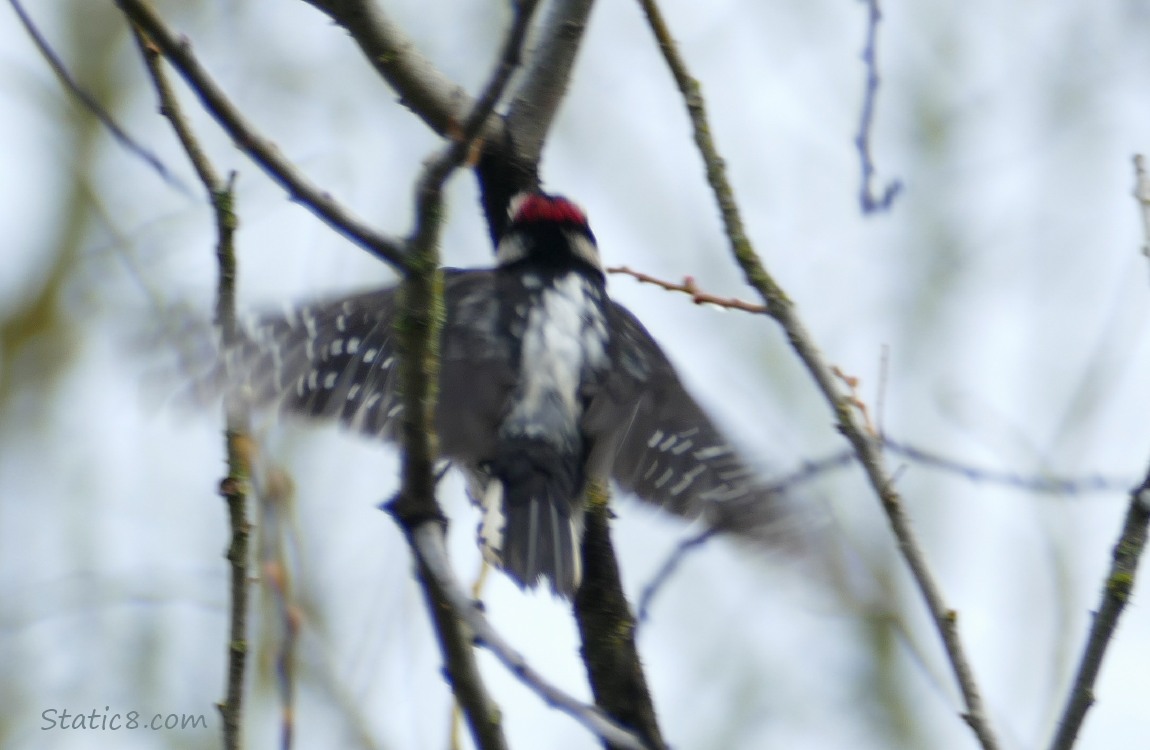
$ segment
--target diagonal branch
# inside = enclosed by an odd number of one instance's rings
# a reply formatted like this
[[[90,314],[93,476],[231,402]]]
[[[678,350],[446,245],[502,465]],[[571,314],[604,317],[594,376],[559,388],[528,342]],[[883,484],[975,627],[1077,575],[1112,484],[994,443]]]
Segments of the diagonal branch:
[[[1101,603],[1095,613],[1085,648],[1054,738],[1050,746],[1051,750],[1069,750],[1073,745],[1087,713],[1094,701],[1093,690],[1105,653],[1133,589],[1137,567],[1147,541],[1147,528],[1150,523],[1150,471],[1141,484],[1133,490],[1123,529],[1113,552],[1113,562],[1103,587]],[[1134,195],[1144,222],[1145,242],[1143,252],[1150,248],[1150,175],[1146,173],[1144,156],[1138,155],[1134,158],[1136,183]]]
[[[420,556],[421,561],[451,603],[454,610],[467,624],[474,635],[476,643],[487,649],[519,680],[539,695],[551,706],[571,716],[597,736],[615,747],[627,750],[644,750],[645,746],[633,733],[614,722],[595,706],[582,703],[549,683],[527,663],[524,657],[508,644],[490,624],[476,603],[471,601],[448,564],[442,527],[435,523],[423,523],[413,531],[412,542]]]
[[[483,111],[463,88],[451,80],[417,49],[414,43],[374,0],[305,0],[347,31],[363,52],[369,62],[399,95],[402,102],[439,135],[448,136],[455,131],[466,113]],[[481,139],[493,142],[502,141],[503,120],[487,111]]]
[[[746,234],[723,161],[712,138],[699,83],[690,74],[677,49],[655,0],[639,0],[674,78],[683,96],[693,126],[695,141],[704,159],[708,180],[716,197],[733,254],[750,284],[763,298],[768,314],[780,324],[796,353],[808,370],[835,415],[838,427],[853,447],[873,488],[881,501],[898,544],[938,631],[966,704],[965,718],[985,750],[994,750],[998,744],[985,713],[981,697],[957,630],[957,613],[947,605],[911,529],[899,495],[883,465],[880,439],[866,432],[852,407],[852,396],[844,392],[797,314],[793,303],[766,270]]]
[[[272,142],[257,131],[206,72],[195,57],[186,39],[177,38],[144,0],[114,0],[125,14],[141,28],[183,77],[207,110],[240,148],[297,201],[342,235],[401,271],[405,269],[407,261],[400,240],[379,232],[312,182],[283,156]]]
[[[1094,614],[1092,624],[1078,669],[1068,694],[1067,703],[1058,724],[1057,732],[1050,746],[1051,750],[1069,750],[1074,744],[1087,712],[1094,703],[1093,689],[1107,649],[1113,637],[1120,617],[1133,591],[1137,567],[1147,542],[1147,527],[1150,522],[1150,472],[1142,483],[1131,492],[1131,499],[1120,537],[1113,551],[1113,562],[1104,582],[1100,604]]]
[[[110,132],[114,139],[130,152],[139,157],[167,183],[187,196],[192,194],[188,186],[164,164],[158,156],[128,133],[90,92],[80,85],[24,8],[19,0],[8,0],[36,48],[65,88]]]

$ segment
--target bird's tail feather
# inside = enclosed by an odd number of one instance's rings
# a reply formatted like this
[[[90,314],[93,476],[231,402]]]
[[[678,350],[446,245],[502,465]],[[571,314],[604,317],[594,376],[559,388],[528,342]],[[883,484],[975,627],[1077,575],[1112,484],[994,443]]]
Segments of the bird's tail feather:
[[[505,571],[523,588],[533,588],[545,577],[556,595],[571,598],[581,579],[580,541],[582,524],[582,491],[576,470],[555,470],[555,466],[567,466],[565,462],[540,461],[538,446],[531,446],[526,449],[510,452],[508,460],[496,461],[487,471],[479,490],[473,494],[484,510],[478,533],[485,558]]]

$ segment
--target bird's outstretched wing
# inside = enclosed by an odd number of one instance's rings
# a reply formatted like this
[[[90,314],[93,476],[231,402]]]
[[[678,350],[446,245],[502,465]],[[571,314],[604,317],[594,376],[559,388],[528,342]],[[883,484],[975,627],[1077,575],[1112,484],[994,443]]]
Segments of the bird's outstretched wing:
[[[280,314],[258,316],[242,325],[236,341],[222,350],[215,377],[215,389],[253,409],[266,409],[313,419],[338,421],[351,430],[386,440],[396,440],[403,407],[399,386],[398,345],[394,330],[401,287],[392,287],[301,305]],[[441,342],[440,402],[437,417],[441,451],[446,457],[469,460],[487,453],[515,376],[508,344],[497,335],[498,277],[493,271],[444,269],[448,321],[468,321],[467,325],[446,325]]]
[[[744,536],[780,541],[786,532],[781,529],[795,519],[794,503],[781,492],[769,488],[746,463],[683,386],[666,356],[641,323],[626,309],[613,303],[609,311],[613,367],[587,409],[585,429],[597,445],[592,467],[597,474],[608,474],[624,489],[647,501],[688,519],[703,515],[710,527]]]

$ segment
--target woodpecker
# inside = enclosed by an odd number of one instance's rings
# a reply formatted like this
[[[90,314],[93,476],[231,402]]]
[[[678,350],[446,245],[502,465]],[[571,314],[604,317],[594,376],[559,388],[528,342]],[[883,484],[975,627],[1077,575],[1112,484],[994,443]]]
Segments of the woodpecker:
[[[441,456],[464,469],[472,499],[481,509],[478,537],[484,556],[526,589],[546,580],[555,594],[570,599],[579,585],[585,490],[591,480],[612,478],[622,489],[680,516],[703,517],[712,528],[748,537],[767,536],[787,512],[783,494],[762,484],[683,386],[663,351],[635,316],[609,298],[595,238],[582,209],[562,196],[530,191],[513,198],[506,229],[497,246],[494,269],[444,269],[445,322],[442,331],[439,394],[435,421]],[[397,387],[396,287],[296,307],[285,314],[257,317],[221,356],[225,389],[249,404],[316,419],[337,420],[354,431],[397,442],[403,402]]]

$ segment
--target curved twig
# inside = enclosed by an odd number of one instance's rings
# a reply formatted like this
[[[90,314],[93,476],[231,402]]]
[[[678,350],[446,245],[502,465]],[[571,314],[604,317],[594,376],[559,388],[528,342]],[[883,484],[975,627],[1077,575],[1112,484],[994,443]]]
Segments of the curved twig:
[[[883,188],[881,198],[876,198],[873,191],[876,170],[871,153],[870,140],[878,91],[880,83],[877,61],[877,30],[882,17],[878,0],[864,0],[868,7],[868,21],[866,42],[861,56],[866,69],[866,84],[855,145],[860,157],[861,175],[859,194],[860,206],[864,215],[889,210],[903,187],[901,181],[896,179],[887,182]]]

